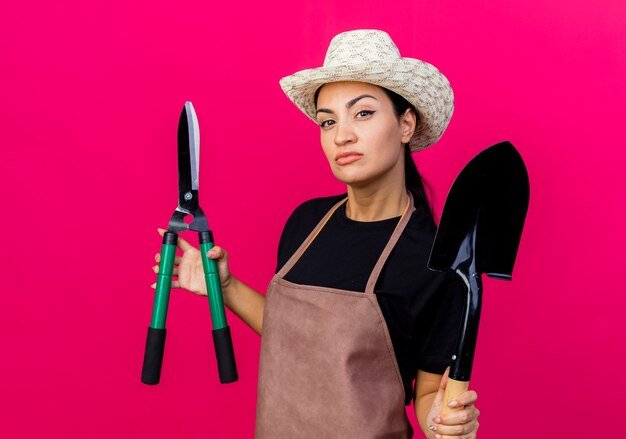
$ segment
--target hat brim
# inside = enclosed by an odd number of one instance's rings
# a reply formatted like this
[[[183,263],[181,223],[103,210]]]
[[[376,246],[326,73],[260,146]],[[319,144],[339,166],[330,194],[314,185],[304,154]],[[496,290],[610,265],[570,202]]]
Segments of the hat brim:
[[[331,66],[302,70],[280,80],[281,87],[290,100],[313,121],[317,123],[314,96],[317,89],[326,83],[344,81],[357,81],[369,83],[386,88],[402,96],[414,106],[420,114],[420,121],[409,143],[412,151],[422,150],[438,141],[448,125],[454,109],[454,96],[448,80],[436,67],[423,61],[411,58],[402,58],[392,62],[372,62],[361,64]]]

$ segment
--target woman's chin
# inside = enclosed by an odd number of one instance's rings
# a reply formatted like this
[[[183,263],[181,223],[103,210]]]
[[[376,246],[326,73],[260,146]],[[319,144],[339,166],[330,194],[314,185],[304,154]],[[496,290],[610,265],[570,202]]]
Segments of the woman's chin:
[[[356,187],[365,186],[372,182],[372,176],[364,175],[363,173],[353,172],[345,172],[332,170],[336,179],[345,184],[351,186]]]

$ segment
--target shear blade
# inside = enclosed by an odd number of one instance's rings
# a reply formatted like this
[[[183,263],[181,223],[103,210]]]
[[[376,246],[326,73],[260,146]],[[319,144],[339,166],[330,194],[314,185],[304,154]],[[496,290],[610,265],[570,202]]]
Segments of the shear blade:
[[[198,204],[199,166],[199,127],[195,111],[191,102],[187,101],[185,104],[180,116],[178,128],[178,164],[179,186],[179,207],[189,212],[193,212],[197,208]]]

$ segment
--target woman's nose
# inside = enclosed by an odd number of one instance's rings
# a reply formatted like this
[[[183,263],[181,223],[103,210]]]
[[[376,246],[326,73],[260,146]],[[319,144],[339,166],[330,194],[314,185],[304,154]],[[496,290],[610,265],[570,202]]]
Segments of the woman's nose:
[[[348,143],[354,143],[356,140],[356,135],[352,126],[349,122],[341,122],[337,124],[335,132],[335,138],[334,140],[336,145],[340,146],[344,145]]]

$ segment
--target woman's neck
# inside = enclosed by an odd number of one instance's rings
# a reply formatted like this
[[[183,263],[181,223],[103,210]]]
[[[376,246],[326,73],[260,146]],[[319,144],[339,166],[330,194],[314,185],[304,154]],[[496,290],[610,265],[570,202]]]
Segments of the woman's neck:
[[[376,188],[355,188],[348,185],[348,200],[346,204],[346,216],[355,221],[367,222],[378,221],[401,216],[406,208],[408,201],[407,191],[404,185],[395,185]]]

